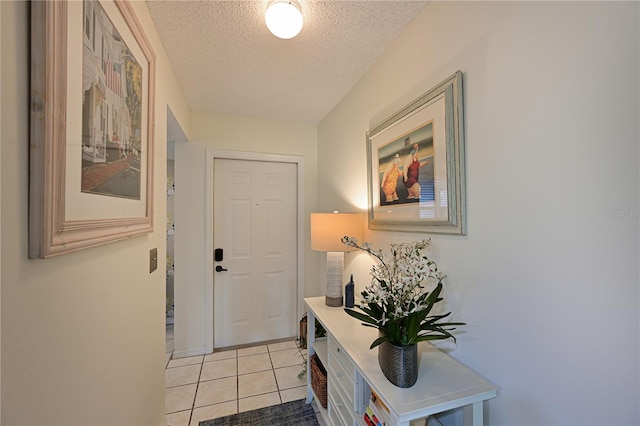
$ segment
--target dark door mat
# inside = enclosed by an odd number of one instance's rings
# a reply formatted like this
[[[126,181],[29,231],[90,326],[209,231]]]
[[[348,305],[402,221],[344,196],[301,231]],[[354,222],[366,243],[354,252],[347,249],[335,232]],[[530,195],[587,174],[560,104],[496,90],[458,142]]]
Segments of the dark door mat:
[[[299,426],[319,426],[313,407],[309,404],[306,404],[304,399],[277,405],[205,421],[200,421],[199,426]]]

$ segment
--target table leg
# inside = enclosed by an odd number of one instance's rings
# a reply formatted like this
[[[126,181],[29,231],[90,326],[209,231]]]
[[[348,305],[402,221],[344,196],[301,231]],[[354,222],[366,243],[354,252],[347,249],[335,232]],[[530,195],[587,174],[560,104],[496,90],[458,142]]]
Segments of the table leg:
[[[315,343],[315,317],[311,311],[309,311],[307,317],[307,363],[307,394],[306,403],[309,404],[313,401],[313,393],[311,385],[311,374],[310,357],[315,353],[315,349],[313,346]]]
[[[473,426],[482,426],[483,424],[483,401],[473,403]]]

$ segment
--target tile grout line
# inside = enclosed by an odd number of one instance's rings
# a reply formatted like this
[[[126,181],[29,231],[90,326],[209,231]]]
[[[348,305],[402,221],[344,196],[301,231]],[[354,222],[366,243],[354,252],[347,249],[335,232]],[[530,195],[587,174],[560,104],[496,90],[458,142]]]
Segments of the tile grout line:
[[[239,386],[240,388],[239,379],[239,375],[240,377],[239,370],[239,354],[237,350],[236,351],[236,358],[235,356],[236,362],[236,413],[240,414],[239,399],[240,401],[239,392]]]
[[[200,378],[201,378],[204,361],[204,354],[203,356],[202,362],[200,365],[200,371],[198,375],[198,378],[192,404],[192,407],[190,411],[189,420],[189,426],[191,423],[191,421],[193,417],[193,412],[195,408],[195,403],[198,393],[198,391],[200,383]]]
[[[282,402],[282,397],[280,391],[280,386],[278,382],[277,377],[275,373],[275,366],[273,365],[273,361],[271,357],[271,351],[268,345],[267,344],[267,349],[270,363],[272,368],[271,368],[274,379],[274,381],[276,385],[276,390],[278,394],[278,398],[280,402],[281,404]]]

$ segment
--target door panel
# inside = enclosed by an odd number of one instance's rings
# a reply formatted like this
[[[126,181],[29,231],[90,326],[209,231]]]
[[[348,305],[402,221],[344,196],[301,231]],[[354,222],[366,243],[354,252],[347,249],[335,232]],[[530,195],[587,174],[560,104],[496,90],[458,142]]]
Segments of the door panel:
[[[218,348],[296,336],[297,268],[296,263],[297,165],[288,163],[240,160],[215,159],[214,167],[214,247],[224,249],[224,260],[214,263],[228,270],[214,273],[214,346]]]
[[[283,279],[282,273],[267,273],[265,279],[265,302],[264,307],[265,313],[264,318],[267,320],[278,320],[282,318],[285,311],[282,305],[282,298],[280,281],[281,283]]]
[[[234,326],[248,325],[250,322],[250,311],[248,305],[241,302],[249,297],[250,297],[251,290],[250,279],[250,275],[245,275],[237,274],[231,277],[231,286],[229,296],[225,300],[224,309],[228,310],[228,314],[231,319],[230,323]]]
[[[225,245],[231,248],[230,256],[234,259],[250,258],[251,254],[251,234],[245,231],[250,228],[251,220],[251,200],[233,200],[229,200],[231,213],[228,218],[224,217],[225,226],[230,228],[232,237],[228,244],[224,241]]]

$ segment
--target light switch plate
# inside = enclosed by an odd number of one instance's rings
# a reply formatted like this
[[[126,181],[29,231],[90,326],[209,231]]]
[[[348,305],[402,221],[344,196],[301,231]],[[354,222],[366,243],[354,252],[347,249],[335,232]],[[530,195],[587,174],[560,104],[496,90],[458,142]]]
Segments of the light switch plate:
[[[149,272],[151,273],[157,269],[158,263],[158,257],[157,248],[154,248],[150,250],[149,255]]]

